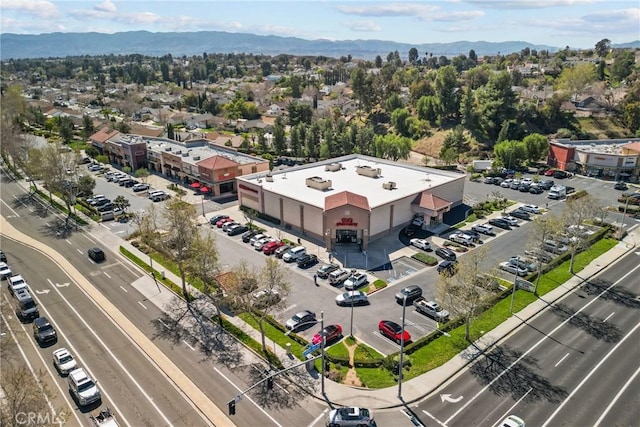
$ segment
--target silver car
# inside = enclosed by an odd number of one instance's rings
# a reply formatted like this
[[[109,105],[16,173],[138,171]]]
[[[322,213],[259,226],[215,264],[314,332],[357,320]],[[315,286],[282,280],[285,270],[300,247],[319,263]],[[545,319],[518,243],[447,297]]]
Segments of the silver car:
[[[339,306],[362,305],[368,304],[368,299],[367,294],[361,291],[355,291],[351,291],[345,292],[339,295],[335,298],[336,304]]]

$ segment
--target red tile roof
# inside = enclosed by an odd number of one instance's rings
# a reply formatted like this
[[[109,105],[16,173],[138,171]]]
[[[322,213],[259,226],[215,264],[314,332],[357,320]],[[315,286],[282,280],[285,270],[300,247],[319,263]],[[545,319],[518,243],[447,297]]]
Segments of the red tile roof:
[[[640,141],[636,142],[633,142],[623,145],[622,148],[635,151],[640,152]]]
[[[346,205],[353,206],[365,210],[369,211],[370,209],[367,198],[363,196],[353,193],[345,191],[338,193],[325,198],[325,211],[329,210]]]
[[[119,132],[118,130],[106,128],[102,128],[102,129],[90,136],[91,141],[95,141],[98,142],[103,143],[112,137],[120,133]]]
[[[425,191],[416,196],[416,197],[412,203],[413,205],[417,205],[423,208],[432,210],[437,211],[450,206],[452,202],[450,202],[432,194]]]
[[[239,166],[239,163],[233,161],[225,157],[221,156],[213,156],[203,160],[196,163],[198,167],[203,167],[208,169],[215,170],[229,168]]]

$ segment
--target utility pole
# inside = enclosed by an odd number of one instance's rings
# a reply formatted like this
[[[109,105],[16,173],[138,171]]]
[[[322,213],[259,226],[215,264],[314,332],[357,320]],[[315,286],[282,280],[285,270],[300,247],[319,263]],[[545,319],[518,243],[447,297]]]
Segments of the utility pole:
[[[404,337],[405,329],[406,307],[406,299],[408,295],[404,294],[403,299],[402,323],[401,334],[401,339],[400,337],[401,342],[399,363],[399,367],[398,372],[399,370],[398,385],[398,397],[402,402],[402,390],[403,368],[404,347],[405,343]]]

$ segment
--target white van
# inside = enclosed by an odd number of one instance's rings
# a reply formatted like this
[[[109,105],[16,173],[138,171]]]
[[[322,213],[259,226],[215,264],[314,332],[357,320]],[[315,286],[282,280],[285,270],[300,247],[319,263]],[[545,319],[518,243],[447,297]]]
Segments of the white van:
[[[328,277],[329,283],[332,285],[337,286],[341,284],[350,276],[350,272],[347,270],[343,269],[339,269],[330,273]]]
[[[306,249],[302,246],[298,246],[291,249],[286,253],[282,256],[283,261],[287,262],[288,263],[297,261],[302,255],[306,254]]]

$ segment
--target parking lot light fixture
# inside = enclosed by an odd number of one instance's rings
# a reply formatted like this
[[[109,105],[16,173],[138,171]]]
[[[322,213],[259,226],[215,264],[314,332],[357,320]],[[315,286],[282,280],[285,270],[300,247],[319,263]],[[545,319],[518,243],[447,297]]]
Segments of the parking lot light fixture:
[[[513,314],[513,309],[514,305],[515,295],[517,289],[518,275],[520,257],[517,254],[516,259],[516,263],[514,271],[514,279],[512,296],[510,306],[510,313]]]

